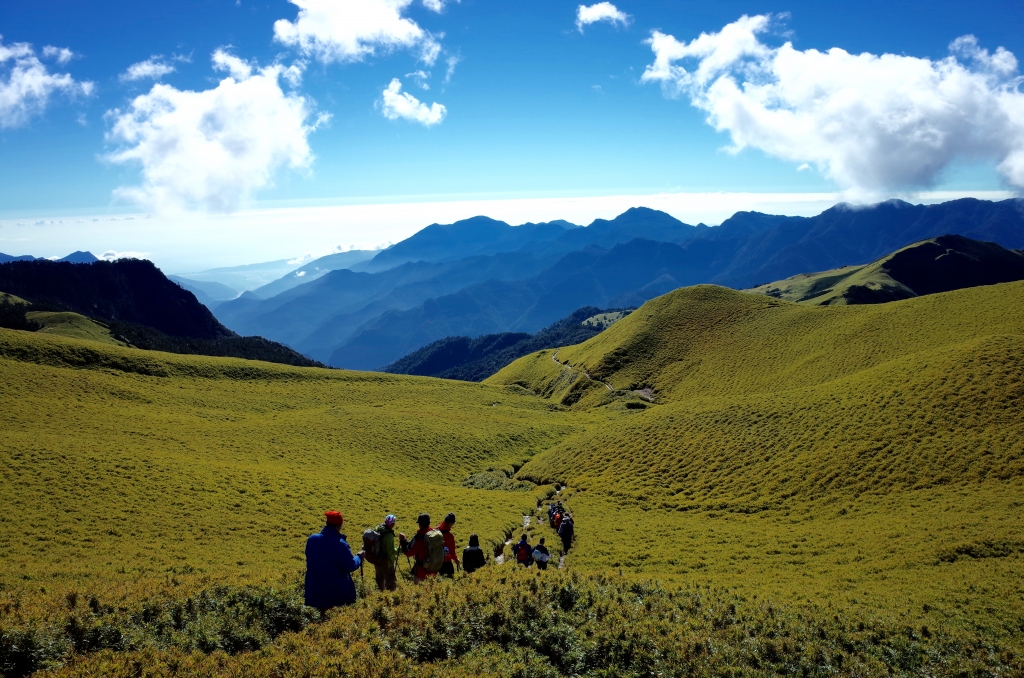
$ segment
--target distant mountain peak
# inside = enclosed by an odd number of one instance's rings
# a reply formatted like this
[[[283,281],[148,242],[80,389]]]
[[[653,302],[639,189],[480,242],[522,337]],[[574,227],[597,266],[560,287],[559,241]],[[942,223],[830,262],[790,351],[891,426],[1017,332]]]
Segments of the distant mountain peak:
[[[76,251],[58,260],[58,261],[79,264],[90,264],[100,260],[98,257],[87,251]]]

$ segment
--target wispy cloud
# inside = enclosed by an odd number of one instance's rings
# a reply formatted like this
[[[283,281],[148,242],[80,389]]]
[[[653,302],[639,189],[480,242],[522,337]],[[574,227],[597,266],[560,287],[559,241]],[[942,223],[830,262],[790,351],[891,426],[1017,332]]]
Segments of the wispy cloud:
[[[445,106],[436,102],[428,106],[420,101],[410,94],[401,92],[402,85],[399,79],[395,78],[383,92],[381,102],[383,115],[391,120],[403,119],[422,124],[429,127],[440,123],[444,118],[447,112]]]
[[[132,82],[145,79],[160,80],[163,76],[175,71],[175,67],[170,64],[161,55],[155,55],[146,60],[130,65],[125,72],[118,77],[123,82]]]
[[[789,41],[777,48],[763,43],[759,36],[771,30],[773,19],[768,16],[744,16],[715,33],[705,33],[687,43],[654,30],[648,43],[656,56],[641,78],[645,82],[659,82],[668,96],[684,96],[707,113],[708,123],[731,136],[731,152],[753,147],[781,159],[817,168],[851,196],[872,197],[933,186],[955,159],[994,159],[1008,183],[1024,189],[1024,97],[1014,55],[1001,47],[993,53],[981,48],[973,36],[960,37],[950,45],[950,56],[940,60],[889,54],[851,54],[837,47],[826,51],[795,49]]]
[[[46,58],[51,58],[57,61],[58,64],[64,65],[71,61],[76,56],[74,52],[68,48],[61,48],[49,45],[43,47],[42,55]]]

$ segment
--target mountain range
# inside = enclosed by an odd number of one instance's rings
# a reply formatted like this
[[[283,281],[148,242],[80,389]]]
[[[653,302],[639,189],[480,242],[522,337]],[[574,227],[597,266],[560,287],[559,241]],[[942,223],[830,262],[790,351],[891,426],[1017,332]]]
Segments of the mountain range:
[[[631,307],[682,286],[710,282],[742,289],[802,273],[867,264],[915,242],[952,233],[1013,248],[1024,247],[1024,202],[1012,199],[999,202],[964,199],[936,205],[913,205],[897,199],[861,208],[841,203],[811,218],[738,212],[719,226],[688,225],[662,212],[640,207],[631,209],[611,220],[597,220],[584,228],[560,221],[514,226],[482,216],[446,225],[434,224],[369,259],[264,299],[250,292],[216,307],[217,318],[237,332],[265,336],[333,366],[375,370],[435,341],[451,336],[477,336],[507,332],[534,333],[582,307]]]

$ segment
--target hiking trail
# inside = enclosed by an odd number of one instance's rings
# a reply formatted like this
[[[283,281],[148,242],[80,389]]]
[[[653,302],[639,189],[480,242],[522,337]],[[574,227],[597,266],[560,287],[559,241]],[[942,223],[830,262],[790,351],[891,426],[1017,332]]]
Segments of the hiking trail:
[[[502,552],[494,555],[494,565],[503,565],[505,561],[504,549],[511,546],[516,542],[514,536],[510,536],[502,545]],[[557,569],[564,569],[566,554],[563,550],[559,557]],[[558,497],[565,488],[564,484],[560,489],[556,490],[552,498]],[[538,519],[537,525],[547,525],[547,523]],[[544,507],[538,507],[538,510],[542,510]],[[511,534],[514,535],[515,530],[512,530]]]
[[[584,369],[582,372],[588,380],[604,385],[610,392],[614,392],[615,390],[611,385],[606,382],[592,378],[588,371]],[[574,369],[566,363],[562,363],[557,359],[557,355],[560,349],[556,349],[551,358],[555,362],[564,368],[573,371]]]

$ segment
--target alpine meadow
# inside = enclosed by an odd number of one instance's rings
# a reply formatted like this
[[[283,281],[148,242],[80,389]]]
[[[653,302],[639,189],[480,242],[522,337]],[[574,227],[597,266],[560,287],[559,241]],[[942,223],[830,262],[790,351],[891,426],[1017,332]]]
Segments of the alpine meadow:
[[[523,357],[480,385],[439,379],[294,367],[230,359],[170,355],[25,331],[2,330],[6,510],[0,520],[5,558],[2,607],[7,670],[42,668],[86,652],[57,673],[131,675],[138,665],[151,672],[300,674],[309,670],[366,675],[398,671],[460,675],[500,661],[567,671],[536,625],[548,614],[579,633],[579,668],[641,674],[650,651],[670,659],[668,673],[754,672],[787,666],[822,672],[1003,672],[1020,670],[1024,447],[1019,414],[1024,382],[1019,356],[1024,344],[1024,283],[1007,283],[876,305],[812,307],[708,285],[683,289],[653,300],[583,344]],[[297,547],[324,505],[346,506],[349,524],[370,527],[378,514],[455,511],[500,554],[506,537],[556,489],[578,521],[578,545],[566,558],[567,576],[513,575],[503,569],[390,597],[367,593],[354,612],[333,612],[325,627],[286,608],[303,562]],[[235,601],[235,597],[271,597],[283,628],[264,630],[267,601]],[[476,489],[473,484],[494,475],[523,481],[508,489]],[[525,595],[531,611],[504,608],[501,601]],[[726,643],[729,652],[694,651],[690,643]],[[331,650],[323,638],[351,640]]]
[[[210,0],[164,3],[111,0],[0,2],[0,678],[1024,678],[1024,69],[1024,2],[726,1]]]

